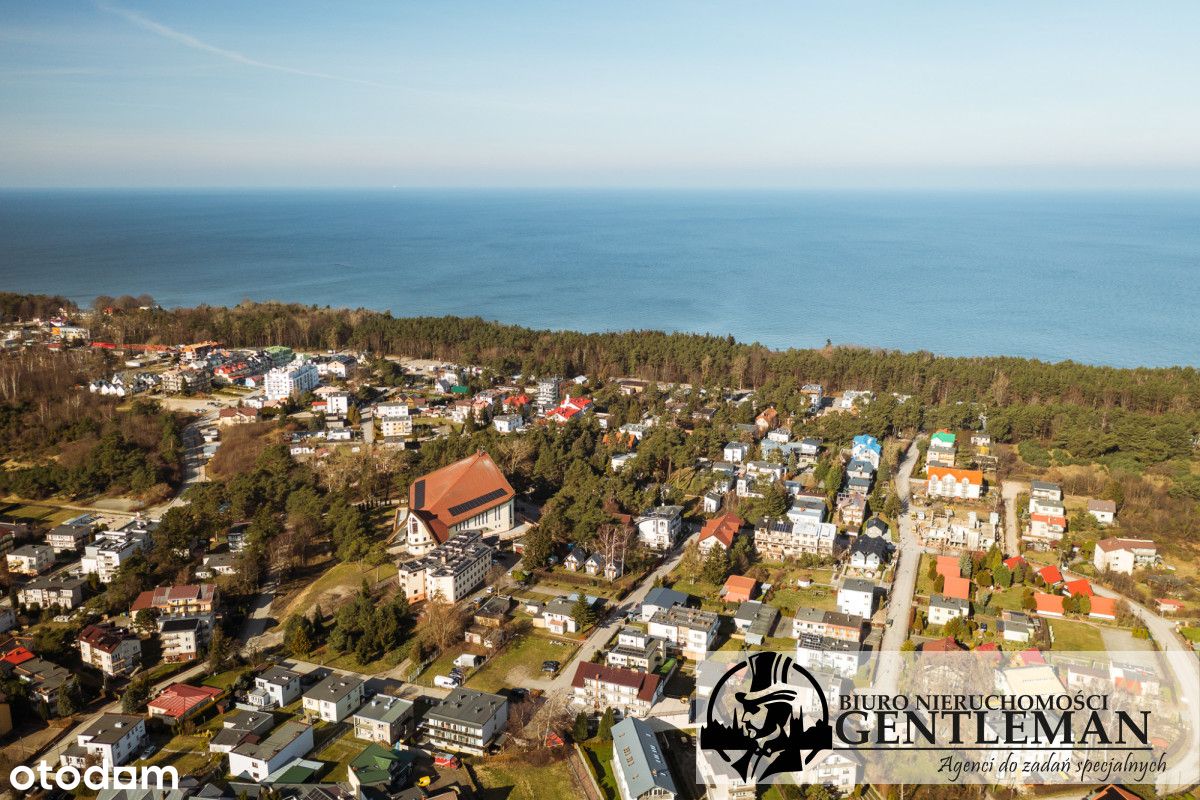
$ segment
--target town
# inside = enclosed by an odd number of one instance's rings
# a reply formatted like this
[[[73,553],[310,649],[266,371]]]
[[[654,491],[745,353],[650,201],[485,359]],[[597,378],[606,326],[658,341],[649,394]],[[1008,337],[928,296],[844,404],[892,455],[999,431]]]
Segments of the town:
[[[865,784],[862,762],[846,750],[825,751],[788,785],[716,784],[694,757],[702,707],[720,674],[708,667],[708,654],[780,651],[835,681],[895,689],[904,653],[993,653],[1012,694],[1129,686],[1173,704],[1155,677],[1162,653],[1187,653],[1168,663],[1185,707],[1200,708],[1200,585],[1191,551],[1150,524],[1169,472],[1146,478],[1064,446],[1000,400],[938,403],[914,393],[802,379],[764,387],[666,381],[618,374],[501,373],[485,365],[345,348],[239,347],[216,340],[129,344],[107,336],[112,317],[157,313],[153,298],[107,298],[93,308],[5,318],[0,395],[7,411],[0,534],[5,600],[0,609],[0,731],[6,768],[23,763],[175,766],[185,778],[172,798],[587,798],[593,800],[893,797],[896,787]],[[1096,800],[1152,800],[1117,785],[1088,790]],[[1192,430],[1171,463],[1186,473],[1198,443]],[[1046,660],[1059,652],[1080,654],[1064,667]]]

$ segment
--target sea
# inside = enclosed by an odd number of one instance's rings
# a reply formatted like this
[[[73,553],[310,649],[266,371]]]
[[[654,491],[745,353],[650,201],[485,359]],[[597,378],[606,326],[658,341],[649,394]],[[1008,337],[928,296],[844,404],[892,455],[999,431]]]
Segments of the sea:
[[[387,310],[396,315],[465,315],[540,328],[592,331],[651,329],[719,334],[776,348],[851,345],[955,355],[1010,355],[1118,366],[1200,365],[1200,193],[808,191],[493,190],[314,190],[308,191],[0,190],[0,290],[60,294],[86,305],[98,294],[149,294],[166,307],[272,300]]]

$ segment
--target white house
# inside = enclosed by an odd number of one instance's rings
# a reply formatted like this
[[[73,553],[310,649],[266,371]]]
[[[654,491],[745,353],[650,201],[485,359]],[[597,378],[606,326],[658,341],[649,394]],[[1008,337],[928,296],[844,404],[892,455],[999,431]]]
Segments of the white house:
[[[927,471],[928,480],[927,485],[927,494],[931,497],[945,497],[963,499],[978,499],[982,496],[983,482],[983,474],[981,470],[961,469],[946,467],[930,466]]]
[[[682,506],[670,505],[649,509],[636,519],[636,524],[640,540],[648,547],[654,550],[663,551],[669,550],[675,545],[682,526]]]
[[[730,442],[725,445],[723,451],[723,459],[728,462],[735,464],[743,463],[747,458],[750,451],[750,446],[742,442]]]
[[[935,593],[930,599],[928,617],[929,623],[936,625],[945,625],[953,619],[961,617],[966,619],[970,614],[970,605],[968,600],[950,597]]]
[[[662,681],[658,675],[636,670],[581,661],[577,666],[572,682],[574,705],[595,713],[602,713],[607,707],[626,717],[645,717],[661,697]]]
[[[669,649],[680,652],[686,657],[692,659],[703,659],[711,649],[717,635],[720,617],[715,613],[678,606],[674,606],[664,611],[658,611],[650,619],[648,626],[648,633],[665,641]]]
[[[229,772],[233,777],[247,778],[259,782],[295,759],[302,757],[312,750],[314,745],[313,726],[293,720],[283,723],[264,739],[256,742],[246,742],[236,747],[228,754]]]
[[[291,364],[275,368],[267,372],[263,381],[265,395],[269,401],[275,401],[297,396],[314,389],[319,385],[320,378],[316,366],[309,362],[299,361],[293,361]]]
[[[1116,503],[1111,500],[1089,499],[1087,506],[1087,511],[1102,525],[1109,525],[1114,522],[1116,510]]]
[[[301,696],[301,674],[279,666],[274,666],[255,677],[255,688],[249,692],[248,699],[251,704],[259,708],[266,709],[286,706]]]
[[[59,762],[64,766],[82,767],[92,759],[96,759],[107,768],[123,765],[134,758],[143,747],[146,740],[145,719],[140,716],[120,714],[104,714],[78,735],[76,745],[66,749]]]
[[[341,722],[360,706],[364,700],[365,681],[350,675],[334,673],[303,694],[302,704],[306,718],[314,718],[333,723]]]
[[[105,624],[94,624],[84,628],[79,632],[78,643],[82,662],[110,676],[126,675],[131,673],[140,665],[141,655],[141,641],[137,636],[126,630]]]
[[[1154,542],[1150,540],[1126,539],[1110,537],[1097,542],[1094,549],[1093,564],[1099,572],[1109,571],[1129,575],[1137,568],[1152,566],[1157,560],[1157,548]]]
[[[844,581],[838,592],[837,600],[838,610],[846,614],[856,615],[865,619],[871,618],[875,610],[876,594],[876,586],[873,581],[856,578],[849,578]]]
[[[6,554],[6,559],[9,572],[13,574],[35,576],[50,569],[55,564],[55,556],[54,549],[48,545],[31,544],[22,546]]]
[[[325,416],[330,417],[344,417],[348,415],[350,406],[350,394],[346,392],[332,392],[326,395]]]
[[[498,415],[492,419],[493,426],[499,433],[506,434],[520,432],[524,427],[524,421],[521,415],[517,414],[505,414],[503,415]]]

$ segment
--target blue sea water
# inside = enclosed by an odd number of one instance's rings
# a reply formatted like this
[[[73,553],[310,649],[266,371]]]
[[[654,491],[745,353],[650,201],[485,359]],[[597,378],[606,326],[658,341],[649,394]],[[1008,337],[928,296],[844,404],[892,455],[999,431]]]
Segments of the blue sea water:
[[[247,299],[386,309],[398,315],[473,315],[535,327],[587,330],[658,329],[726,334],[776,347],[843,343],[956,355],[1005,354],[1123,366],[1200,365],[1200,194],[602,191],[13,191],[0,192],[0,289],[62,294],[86,305],[96,294],[149,293],[164,305],[231,304]]]

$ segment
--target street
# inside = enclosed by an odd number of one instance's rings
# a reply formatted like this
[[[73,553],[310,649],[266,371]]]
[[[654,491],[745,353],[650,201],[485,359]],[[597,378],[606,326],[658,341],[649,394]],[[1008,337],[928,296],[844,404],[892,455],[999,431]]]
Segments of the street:
[[[911,492],[910,479],[917,462],[919,448],[915,439],[910,445],[894,476],[895,487],[902,503],[902,511],[898,524],[900,532],[893,585],[887,601],[887,619],[877,659],[874,685],[877,692],[885,694],[895,694],[901,667],[900,648],[907,637],[909,614],[913,602],[922,548],[915,537],[912,522],[907,510]]]

